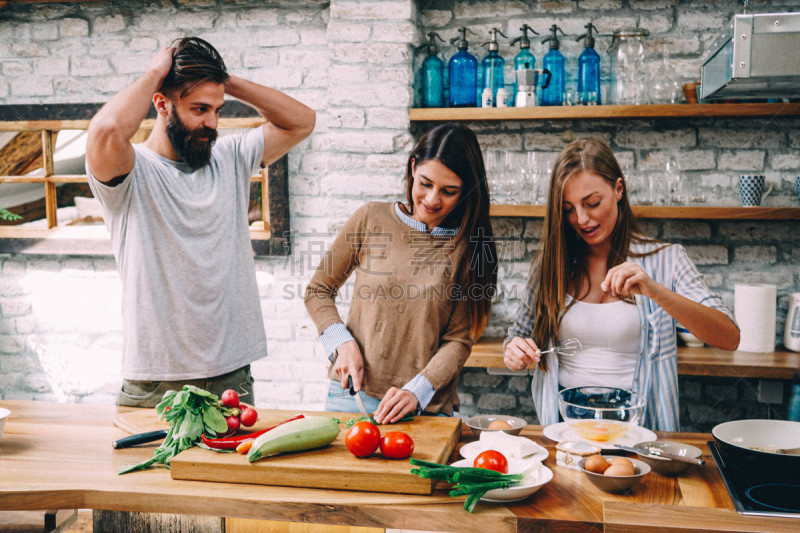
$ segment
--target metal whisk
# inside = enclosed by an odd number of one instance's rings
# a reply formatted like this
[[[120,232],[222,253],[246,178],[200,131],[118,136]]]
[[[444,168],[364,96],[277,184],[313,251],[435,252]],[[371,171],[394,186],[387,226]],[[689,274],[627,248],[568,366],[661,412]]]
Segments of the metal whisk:
[[[547,353],[554,352],[559,356],[568,357],[572,357],[578,354],[582,349],[582,345],[578,338],[571,338],[565,340],[555,347],[544,351],[539,350],[538,355],[540,356]]]

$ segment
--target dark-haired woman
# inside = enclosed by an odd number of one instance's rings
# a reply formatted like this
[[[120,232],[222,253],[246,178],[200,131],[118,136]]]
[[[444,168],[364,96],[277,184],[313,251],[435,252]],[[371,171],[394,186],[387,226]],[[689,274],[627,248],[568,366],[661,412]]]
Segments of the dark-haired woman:
[[[533,262],[527,291],[505,342],[504,359],[507,366],[516,371],[538,362],[532,381],[532,393],[540,424],[550,425],[559,421],[557,394],[560,388],[594,385],[633,389],[648,400],[643,425],[655,430],[678,431],[678,388],[675,322],[680,323],[706,344],[728,350],[736,350],[740,333],[731,313],[718,296],[708,288],[683,247],[650,239],[639,231],[629,203],[623,173],[610,148],[600,139],[582,139],[569,144],[558,157],[552,170],[544,228],[538,253]],[[580,340],[584,348],[577,356],[560,359],[556,356],[540,357],[540,347],[551,347],[572,336]]]
[[[487,322],[496,285],[497,260],[489,218],[489,197],[482,154],[475,134],[468,127],[448,124],[435,127],[423,136],[408,158],[406,202],[371,202],[361,207],[349,219],[323,259],[306,290],[305,303],[332,363],[326,410],[356,412],[358,408],[347,390],[349,379],[378,423],[392,423],[411,413],[451,415],[459,406],[456,390],[459,373]],[[354,272],[353,296],[346,324],[342,322],[334,301],[338,290]]]

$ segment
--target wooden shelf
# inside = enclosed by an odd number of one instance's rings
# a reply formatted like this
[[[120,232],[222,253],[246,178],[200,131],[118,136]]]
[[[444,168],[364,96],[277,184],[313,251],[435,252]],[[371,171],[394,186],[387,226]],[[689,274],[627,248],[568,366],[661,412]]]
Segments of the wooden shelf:
[[[683,104],[661,105],[611,105],[589,106],[543,106],[519,108],[414,108],[409,111],[410,121],[417,122],[543,120],[658,118],[693,117],[722,117],[795,116],[800,115],[800,103],[744,103],[740,104]]]
[[[738,351],[727,351],[709,347],[694,348],[688,347],[678,347],[678,372],[681,375],[776,379],[792,379],[796,370],[800,365],[800,353],[785,351],[758,353]],[[481,368],[506,368],[503,359],[503,338],[483,338],[473,346],[472,352],[465,366]]]
[[[800,207],[723,207],[701,206],[633,206],[634,213],[638,218],[647,219],[687,219],[710,220],[800,220]],[[490,207],[490,216],[499,217],[512,217],[543,218],[545,215],[546,205],[521,205],[495,204]]]

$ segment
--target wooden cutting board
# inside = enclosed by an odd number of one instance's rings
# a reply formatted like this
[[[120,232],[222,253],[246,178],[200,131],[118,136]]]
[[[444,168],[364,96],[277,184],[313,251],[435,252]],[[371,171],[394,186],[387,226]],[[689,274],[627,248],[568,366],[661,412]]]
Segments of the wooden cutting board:
[[[384,458],[379,451],[367,458],[361,459],[355,457],[346,449],[345,440],[347,429],[343,428],[334,442],[330,445],[319,449],[273,456],[249,464],[246,455],[237,453],[220,453],[200,448],[192,448],[181,453],[170,461],[172,479],[196,480],[270,485],[412,494],[431,494],[435,482],[412,474],[409,459],[397,460]],[[419,416],[411,422],[379,427],[382,433],[390,431],[403,431],[411,437],[415,445],[412,457],[428,461],[447,463],[461,435],[461,422],[460,418]],[[298,413],[292,411],[259,409],[259,422],[251,429],[256,430],[274,425]],[[360,415],[345,413],[307,413],[333,417],[346,421]]]
[[[146,409],[138,409],[131,411],[117,414],[114,418],[113,422],[115,426],[131,434],[143,433],[162,429],[167,431],[168,427],[167,421],[159,420],[155,408],[148,408]]]

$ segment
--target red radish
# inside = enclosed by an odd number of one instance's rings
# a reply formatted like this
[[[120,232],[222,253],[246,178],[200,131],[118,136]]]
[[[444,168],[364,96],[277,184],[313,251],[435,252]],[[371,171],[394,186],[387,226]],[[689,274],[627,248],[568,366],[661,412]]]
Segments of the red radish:
[[[246,427],[249,427],[254,425],[258,418],[258,414],[256,410],[250,407],[246,407],[240,412],[239,419],[242,425]]]
[[[232,408],[236,407],[238,408],[240,403],[239,399],[239,395],[233,389],[228,389],[223,392],[221,398],[221,404],[226,407]]]

